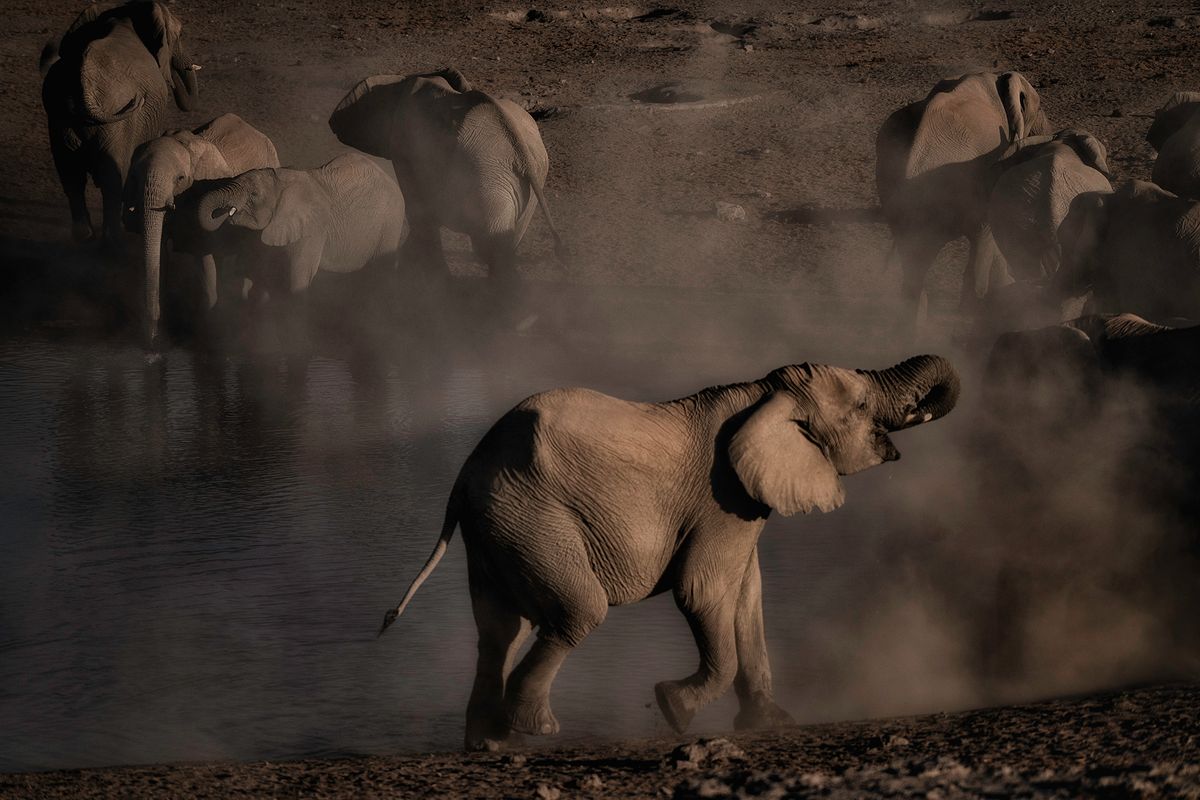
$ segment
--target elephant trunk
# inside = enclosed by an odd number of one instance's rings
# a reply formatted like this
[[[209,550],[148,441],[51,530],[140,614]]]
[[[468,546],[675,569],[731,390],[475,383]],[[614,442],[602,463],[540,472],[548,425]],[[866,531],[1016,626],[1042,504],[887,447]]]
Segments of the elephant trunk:
[[[237,204],[237,195],[232,186],[226,185],[214,189],[205,194],[200,200],[198,206],[198,216],[200,225],[205,231],[212,232],[218,230],[234,212]]]
[[[196,106],[198,97],[198,83],[196,75],[196,68],[185,56],[177,55],[172,58],[173,84],[172,88],[175,101],[179,109],[185,111],[193,110]]]
[[[942,357],[920,354],[886,370],[874,371],[860,371],[874,386],[880,398],[877,408],[877,421],[890,431],[896,431],[942,417],[956,405],[960,391],[960,381],[951,363]]]
[[[144,342],[147,347],[152,346],[157,332],[160,315],[160,264],[164,211],[157,207],[152,208],[148,203],[144,208],[144,249],[145,283],[144,324]]]

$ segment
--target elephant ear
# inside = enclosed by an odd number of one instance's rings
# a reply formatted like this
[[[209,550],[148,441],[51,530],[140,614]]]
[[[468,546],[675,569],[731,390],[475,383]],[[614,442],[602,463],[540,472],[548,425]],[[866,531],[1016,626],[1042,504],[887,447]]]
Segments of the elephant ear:
[[[1192,116],[1200,109],[1200,92],[1176,92],[1171,95],[1163,106],[1155,112],[1154,120],[1146,135],[1146,139],[1156,151],[1160,151],[1167,140],[1187,123]]]
[[[844,503],[844,491],[835,468],[801,426],[803,421],[797,420],[797,404],[795,396],[783,391],[769,393],[752,412],[732,438],[729,447],[731,464],[747,492],[754,498],[782,514],[807,513],[816,508],[824,512],[832,511]]]
[[[150,53],[155,57],[164,81],[172,91],[177,105],[183,111],[193,110],[197,97],[196,68],[184,54],[181,37],[182,24],[166,6],[159,2],[137,4],[139,8],[144,8],[140,15],[133,17],[135,29]]]
[[[181,133],[178,138],[184,141],[192,160],[192,180],[208,180],[228,177],[232,177],[233,171],[221,152],[212,142],[189,132],[185,135]]]
[[[445,80],[450,87],[455,91],[461,93],[465,93],[473,90],[473,86],[457,68],[448,66],[440,70],[425,77],[439,77]]]
[[[1084,164],[1100,172],[1107,179],[1112,180],[1113,176],[1107,163],[1106,150],[1103,144],[1094,136],[1085,133],[1078,136],[1076,140],[1074,149]]]
[[[283,188],[270,222],[263,230],[261,236],[262,242],[269,246],[284,246],[296,243],[316,222],[316,210],[319,200],[316,189],[311,185],[311,179],[306,176],[301,178],[290,180]]]
[[[393,116],[401,82],[407,79],[402,75],[375,75],[360,81],[344,96],[330,116],[328,123],[331,130],[342,143],[371,155],[382,158],[391,158]]]
[[[997,78],[996,87],[1008,120],[1010,141],[1023,138],[1028,134],[1030,120],[1036,110],[1029,107],[1035,102],[1036,94],[1032,86],[1024,76],[1017,72],[1005,72]]]

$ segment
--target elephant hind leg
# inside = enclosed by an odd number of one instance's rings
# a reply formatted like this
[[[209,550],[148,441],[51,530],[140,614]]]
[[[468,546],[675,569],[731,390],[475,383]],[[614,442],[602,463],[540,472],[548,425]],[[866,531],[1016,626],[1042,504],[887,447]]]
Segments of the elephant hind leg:
[[[555,546],[525,554],[528,558],[516,571],[524,585],[511,587],[515,595],[533,600],[537,605],[533,621],[538,627],[537,640],[509,676],[505,686],[505,705],[510,726],[518,732],[540,735],[558,733],[559,725],[551,710],[549,699],[550,688],[565,658],[607,617],[608,595],[592,570],[580,534],[572,526],[563,528],[561,535],[547,535],[546,541],[553,541]]]
[[[472,605],[478,633],[478,652],[475,678],[467,709],[464,748],[469,751],[484,749],[496,749],[508,739],[510,730],[504,707],[504,685],[517,653],[532,629],[530,621],[495,598],[477,590],[472,586]]]
[[[517,283],[517,264],[516,253],[517,241],[511,231],[495,234],[471,235],[473,250],[487,268],[489,279],[500,287],[511,289]]]
[[[909,333],[909,338],[914,338],[917,327],[923,322],[920,318],[926,276],[934,261],[945,244],[945,240],[941,237],[927,233],[899,235],[896,239],[895,245],[902,269],[902,307],[900,311],[900,327]]]

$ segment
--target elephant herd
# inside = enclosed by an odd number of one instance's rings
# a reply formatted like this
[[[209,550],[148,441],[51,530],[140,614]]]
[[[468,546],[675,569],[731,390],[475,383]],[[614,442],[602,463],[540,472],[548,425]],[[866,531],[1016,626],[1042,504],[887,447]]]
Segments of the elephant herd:
[[[939,419],[957,403],[960,378],[945,358],[917,356],[877,373],[806,364],[782,367],[755,381],[713,388],[667,403],[634,403],[575,388],[533,395],[500,418],[469,456],[451,492],[441,536],[429,561],[383,625],[391,625],[441,558],[456,527],[463,531],[478,640],[477,670],[467,712],[466,743],[472,748],[501,744],[511,732],[552,733],[559,729],[549,704],[550,685],[567,655],[617,606],[669,591],[691,626],[701,658],[695,674],[656,686],[657,704],[674,729],[683,730],[698,709],[734,686],[740,705],[738,727],[774,725],[791,719],[773,700],[763,625],[757,541],[769,514],[834,510],[844,501],[841,477],[900,457],[888,433]],[[91,5],[41,57],[52,152],[79,240],[97,237],[83,198],[88,174],[103,193],[102,240],[115,246],[127,227],[143,235],[144,341],[152,347],[160,324],[159,283],[163,242],[195,256],[209,307],[218,302],[217,271],[233,259],[249,261],[247,296],[300,298],[319,271],[348,272],[409,258],[445,270],[440,229],[466,233],[494,280],[512,281],[517,247],[539,207],[563,260],[565,251],[543,194],[550,162],[533,119],[517,105],[476,90],[458,70],[367,77],[334,108],[328,124],[341,143],[392,163],[393,177],[360,152],[344,154],[312,169],[283,168],[270,138],[232,113],[190,130],[164,131],[169,102],[187,111],[197,99],[197,67],[185,54],[180,21],[162,1],[134,0],[103,12]],[[929,269],[944,244],[966,235],[971,248],[962,296],[970,303],[1015,281],[1027,283],[1063,307],[1083,297],[1096,316],[999,341],[989,379],[1008,380],[1024,354],[1059,347],[1100,376],[1109,366],[1194,360],[1196,337],[1115,313],[1129,312],[1159,320],[1200,314],[1200,202],[1200,95],[1176,95],[1157,116],[1149,138],[1160,152],[1153,179],[1113,185],[1104,145],[1085,131],[1052,129],[1036,89],[1018,72],[970,74],[938,83],[926,98],[896,111],[881,125],[876,144],[879,201],[902,266],[905,313],[915,320]],[[518,659],[521,644],[535,628],[537,641]]]
[[[539,205],[553,235],[560,261],[565,253],[542,192],[550,163],[535,122],[520,106],[477,90],[454,68],[414,76],[374,75],[356,85],[334,110],[328,123],[340,141],[365,153],[392,161],[395,179],[364,155],[349,152],[313,169],[282,168],[271,139],[235,114],[226,113],[193,130],[163,131],[171,97],[182,111],[192,109],[197,96],[197,66],[185,55],[181,23],[167,5],[156,0],[134,0],[107,10],[91,4],[42,55],[43,94],[53,158],[70,208],[75,239],[88,240],[96,236],[83,195],[89,174],[103,197],[102,241],[114,249],[122,239],[123,227],[143,235],[144,343],[153,347],[159,328],[162,245],[169,238],[175,251],[193,254],[204,280],[206,303],[210,308],[217,302],[217,262],[246,259],[247,294],[301,298],[318,271],[352,272],[377,264],[394,264],[407,238],[406,258],[445,269],[440,233],[442,227],[469,235],[475,252],[500,282],[513,280],[517,247]]]

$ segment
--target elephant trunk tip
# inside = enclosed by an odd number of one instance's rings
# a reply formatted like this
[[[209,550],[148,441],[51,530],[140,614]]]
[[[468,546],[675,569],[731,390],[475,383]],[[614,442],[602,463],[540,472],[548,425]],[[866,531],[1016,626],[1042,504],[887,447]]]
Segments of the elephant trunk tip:
[[[381,637],[384,633],[399,616],[399,610],[395,608],[387,610],[384,619],[376,638]]]

